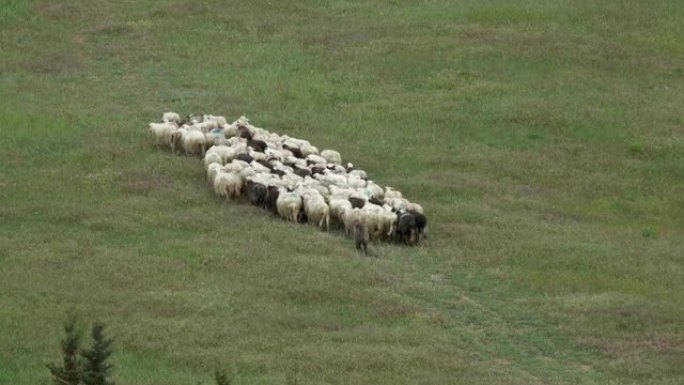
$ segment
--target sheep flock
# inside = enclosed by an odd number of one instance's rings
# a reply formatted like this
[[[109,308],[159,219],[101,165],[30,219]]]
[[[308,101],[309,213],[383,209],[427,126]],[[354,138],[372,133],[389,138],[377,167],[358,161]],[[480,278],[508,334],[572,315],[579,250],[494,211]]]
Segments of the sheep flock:
[[[384,241],[415,246],[426,233],[427,222],[422,206],[403,197],[401,192],[388,186],[381,187],[370,179],[365,171],[357,168],[350,161],[344,166],[340,152],[329,149],[320,150],[308,141],[274,133],[255,126],[244,116],[229,124],[224,116],[206,115],[189,115],[183,118],[176,112],[165,112],[160,122],[151,122],[148,126],[158,148],[166,148],[175,153],[202,157],[208,182],[218,197],[231,201],[245,200],[287,221],[312,224],[328,232],[332,226],[343,228],[346,234],[355,237],[357,248],[369,241]]]

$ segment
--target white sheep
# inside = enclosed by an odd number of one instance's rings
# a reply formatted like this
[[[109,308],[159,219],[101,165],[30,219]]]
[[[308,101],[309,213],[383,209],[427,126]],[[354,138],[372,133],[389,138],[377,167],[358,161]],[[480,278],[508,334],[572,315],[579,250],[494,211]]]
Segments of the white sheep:
[[[209,183],[213,186],[215,181],[216,176],[220,171],[221,173],[222,166],[218,163],[212,163],[207,166],[207,179]]]
[[[340,198],[330,197],[328,201],[329,207],[330,216],[341,223],[344,223],[343,216],[346,210],[351,210],[352,208],[351,202],[345,198]]]
[[[326,226],[326,231],[329,231],[329,225],[330,219],[329,206],[326,204],[324,199],[316,189],[312,189],[313,193],[303,195],[303,202],[304,210],[310,223],[318,224],[319,230],[322,230],[324,222]]]
[[[329,163],[326,166],[327,169],[336,174],[341,175],[346,175],[347,173],[346,169],[343,166],[335,164]]]
[[[232,124],[224,126],[224,135],[226,138],[230,138],[237,137],[238,133],[238,126],[234,124]]]
[[[314,146],[307,142],[303,144],[300,148],[301,153],[304,157],[308,157],[310,155],[318,155],[319,153],[318,149]]]
[[[202,116],[193,114],[189,114],[187,117],[186,124],[191,125],[193,125],[202,122],[203,120]]]
[[[340,153],[334,150],[328,149],[324,149],[320,154],[321,157],[325,158],[328,163],[330,163],[340,165],[342,164],[342,160],[341,155]]]
[[[330,195],[330,191],[327,187],[322,185],[318,180],[314,179],[309,176],[305,176],[303,181],[301,184],[302,186],[314,189],[325,199]]]
[[[206,139],[203,132],[198,130],[190,129],[183,134],[181,139],[183,147],[185,151],[186,155],[194,154],[204,156],[205,151]]]
[[[324,158],[318,155],[314,154],[309,154],[305,156],[305,159],[309,162],[313,163],[317,165],[321,165],[325,166],[327,164],[327,160]]]
[[[226,164],[222,169],[223,171],[230,172],[234,172],[239,173],[250,165],[248,163],[244,161],[236,159],[233,159],[231,162]]]
[[[285,175],[281,176],[281,179],[283,183],[283,185],[287,187],[292,189],[294,188],[303,182],[303,178],[291,172],[287,172]]]
[[[162,122],[172,122],[178,124],[181,122],[181,118],[179,114],[174,112],[164,112],[162,116]]]
[[[290,137],[284,134],[281,138],[281,144],[283,148],[286,147],[294,148],[296,149],[300,149],[302,145],[309,142],[307,142],[294,138]]]
[[[269,147],[275,148],[282,149],[282,147],[281,142],[282,144],[281,138],[278,134],[274,133],[270,133],[267,135],[259,135],[255,138],[260,138],[266,142],[269,143]]]
[[[191,125],[191,129],[195,129],[201,131],[202,133],[206,133],[219,128],[219,126],[218,122],[211,120],[207,120],[209,121],[204,121],[195,123]]]
[[[256,175],[256,173],[254,169],[249,165],[248,166],[243,168],[239,173],[240,176],[243,180],[244,183],[247,179],[248,178]]]
[[[383,222],[383,230],[384,238],[388,238],[390,236],[394,233],[395,227],[397,220],[397,216],[390,206],[386,205],[382,205],[383,210],[382,214]]]
[[[234,151],[235,156],[236,155],[244,153],[247,153],[247,145],[245,140],[241,139],[240,139],[236,142],[231,142],[231,147]]]
[[[270,173],[270,169],[255,160],[251,162],[250,165],[254,170],[257,173]]]
[[[171,134],[171,146],[174,153],[177,147],[182,146],[186,155],[197,154],[204,155],[206,140],[204,134],[200,131],[187,126],[183,126]]]
[[[347,187],[340,187],[336,185],[332,184],[327,186],[330,192],[330,196],[332,197],[348,199],[356,191]]]
[[[286,156],[283,161],[284,163],[296,165],[296,166],[301,168],[305,168],[308,166],[306,160],[298,158],[294,156]],[[288,150],[284,150],[282,151],[286,151]]]
[[[368,177],[367,173],[363,170],[357,169],[355,169],[348,172],[349,175],[352,176],[356,177],[360,179],[366,180],[369,178]]]
[[[387,210],[381,206],[366,202],[362,209],[364,214],[365,224],[367,225],[371,239],[376,240],[389,236],[394,228],[394,223],[396,219],[396,215],[391,210]]]
[[[224,137],[223,130],[219,129],[215,129],[205,133],[206,142],[208,147],[212,146],[223,145],[227,145],[229,144],[228,140]]]
[[[222,160],[222,164],[227,164],[233,160],[235,154],[235,150],[231,147],[226,145],[216,145],[211,147],[207,150],[207,154],[214,153],[220,156]]]
[[[326,169],[323,174],[314,174],[314,178],[320,181],[324,185],[329,187],[332,186],[336,186],[344,188],[348,188],[347,178],[343,175],[339,175],[331,173]]]
[[[357,189],[360,188],[365,188],[367,183],[364,179],[361,179],[354,175],[349,174],[351,175],[347,175],[347,183],[345,184],[351,188]]]
[[[229,172],[219,171],[214,178],[214,192],[220,197],[225,197],[227,201],[232,198],[236,198],[240,196],[243,184],[243,180],[239,174],[235,172]]]
[[[163,146],[167,146],[172,147],[171,141],[173,133],[177,131],[178,127],[175,123],[171,122],[165,122],[163,123],[150,123],[148,127],[149,127],[149,131],[154,135],[155,141],[157,147]]]
[[[382,201],[384,198],[384,191],[381,187],[371,180],[368,180],[365,189],[364,187],[364,192],[369,199],[371,198],[375,198]]]
[[[221,157],[218,153],[214,152],[211,153],[207,152],[204,157],[203,159],[203,163],[204,163],[206,170],[212,164],[217,163],[215,164],[223,165],[223,162]]]
[[[249,125],[251,126],[248,126],[250,130],[253,135],[253,139],[268,137],[270,134],[270,132],[262,128],[253,126]]]
[[[393,187],[387,186],[386,185],[384,193],[384,196],[386,199],[401,198],[403,197],[401,192],[392,188]]]
[[[414,211],[424,215],[424,211],[422,206],[420,204],[413,202],[408,202],[408,204],[406,204],[406,210],[409,211]]]
[[[308,204],[304,203],[304,206],[307,218],[309,218],[309,222],[318,223],[319,230],[323,230],[323,223],[325,223],[325,230],[330,232],[330,210],[327,204],[323,198],[320,199],[310,200]]]
[[[238,125],[248,125],[249,123],[249,119],[243,115],[231,124]]]
[[[247,152],[254,160],[258,160],[265,161],[266,159],[266,154],[258,151],[256,151],[250,146],[247,147]]]
[[[278,197],[276,203],[277,210],[280,216],[286,220],[294,222],[298,221],[299,214],[302,207],[302,199],[300,195],[294,192],[289,192],[284,188],[280,188]]]
[[[415,211],[421,214],[424,214],[424,210],[420,204],[410,202],[407,198],[385,198],[384,202],[396,210]]]
[[[266,148],[265,152],[264,152],[267,157],[268,158],[272,158],[282,162],[285,158],[283,154],[283,150],[279,150],[272,148],[268,147],[270,148]]]
[[[357,208],[349,208],[345,209],[342,215],[342,219],[345,229],[346,234],[350,234],[353,229],[354,225],[358,223],[365,223],[364,213],[361,209]]]
[[[291,151],[284,148],[281,148],[277,150],[280,152],[281,156],[282,159],[286,159],[290,157],[294,157],[294,155]]]
[[[183,136],[187,133],[188,129],[185,125],[171,133],[170,142],[171,149],[172,153],[175,153],[177,148],[181,146]]]
[[[223,127],[227,125],[227,121],[225,117],[223,116],[207,115],[203,115],[203,120],[204,122],[209,121],[215,121],[218,125],[219,127]]]
[[[282,183],[280,179],[277,175],[268,173],[258,173],[248,178],[249,179],[266,186],[273,186],[282,187]]]

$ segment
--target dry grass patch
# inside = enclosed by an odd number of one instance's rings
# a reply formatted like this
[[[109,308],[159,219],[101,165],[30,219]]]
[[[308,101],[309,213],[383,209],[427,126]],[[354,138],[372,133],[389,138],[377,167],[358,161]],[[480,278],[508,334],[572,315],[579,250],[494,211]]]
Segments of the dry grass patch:
[[[51,2],[40,1],[35,6],[36,13],[48,20],[57,21],[65,20],[66,21],[76,21],[83,16],[82,8],[74,3],[66,2],[59,2],[49,1]]]
[[[129,35],[135,31],[133,27],[127,24],[113,23],[115,24],[103,24],[92,27],[88,30],[88,34],[117,36]]]
[[[363,282],[367,285],[373,287],[378,287],[391,288],[401,284],[402,281],[397,277],[387,274],[380,273],[375,271],[369,271],[363,274]]]
[[[60,52],[56,53],[42,53],[27,63],[27,67],[33,74],[50,75],[68,75],[77,73],[81,71],[85,68],[85,61],[73,53]]]
[[[117,178],[117,182],[119,185],[122,192],[126,194],[141,195],[145,196],[154,191],[167,188],[172,185],[172,179],[167,175],[161,174],[155,171],[140,170],[138,171],[133,171],[125,172]]]
[[[402,303],[400,301],[391,299],[383,299],[375,302],[373,305],[373,310],[376,315],[383,318],[395,319],[406,318],[415,315],[421,310],[415,306]]]

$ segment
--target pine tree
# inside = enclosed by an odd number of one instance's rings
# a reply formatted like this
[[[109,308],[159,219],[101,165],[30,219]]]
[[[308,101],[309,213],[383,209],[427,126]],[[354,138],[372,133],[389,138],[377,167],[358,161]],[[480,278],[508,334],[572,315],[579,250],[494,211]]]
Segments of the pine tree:
[[[80,334],[76,326],[76,317],[74,316],[64,325],[65,337],[61,342],[62,358],[62,366],[48,363],[47,367],[53,376],[53,385],[79,385],[80,381],[79,364],[77,354],[80,343]]]
[[[112,352],[111,347],[112,339],[106,339],[103,334],[104,325],[96,324],[92,326],[92,345],[90,349],[81,352],[82,359],[82,380],[84,385],[114,385],[114,382],[108,379],[109,378],[112,365],[106,362]]]

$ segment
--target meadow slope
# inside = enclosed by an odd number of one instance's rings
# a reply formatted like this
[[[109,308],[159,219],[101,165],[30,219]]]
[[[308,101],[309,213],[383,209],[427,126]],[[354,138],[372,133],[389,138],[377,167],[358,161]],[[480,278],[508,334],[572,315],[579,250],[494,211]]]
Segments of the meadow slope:
[[[115,339],[114,378],[118,384],[207,384],[215,367],[225,368],[238,384],[684,384],[684,60],[684,1],[670,1],[398,0],[222,1],[4,0],[0,10],[0,384],[48,384],[46,363],[58,361],[61,327],[71,309],[84,324],[101,320]],[[219,202],[207,186],[200,161],[157,150],[145,127],[164,111],[215,113],[233,119],[246,114],[257,127],[308,139],[320,148],[335,148],[382,185],[391,185],[424,206],[430,222],[430,238],[417,248],[371,245],[377,258],[361,258],[341,232],[322,233],[309,226],[292,226],[248,205]]]

